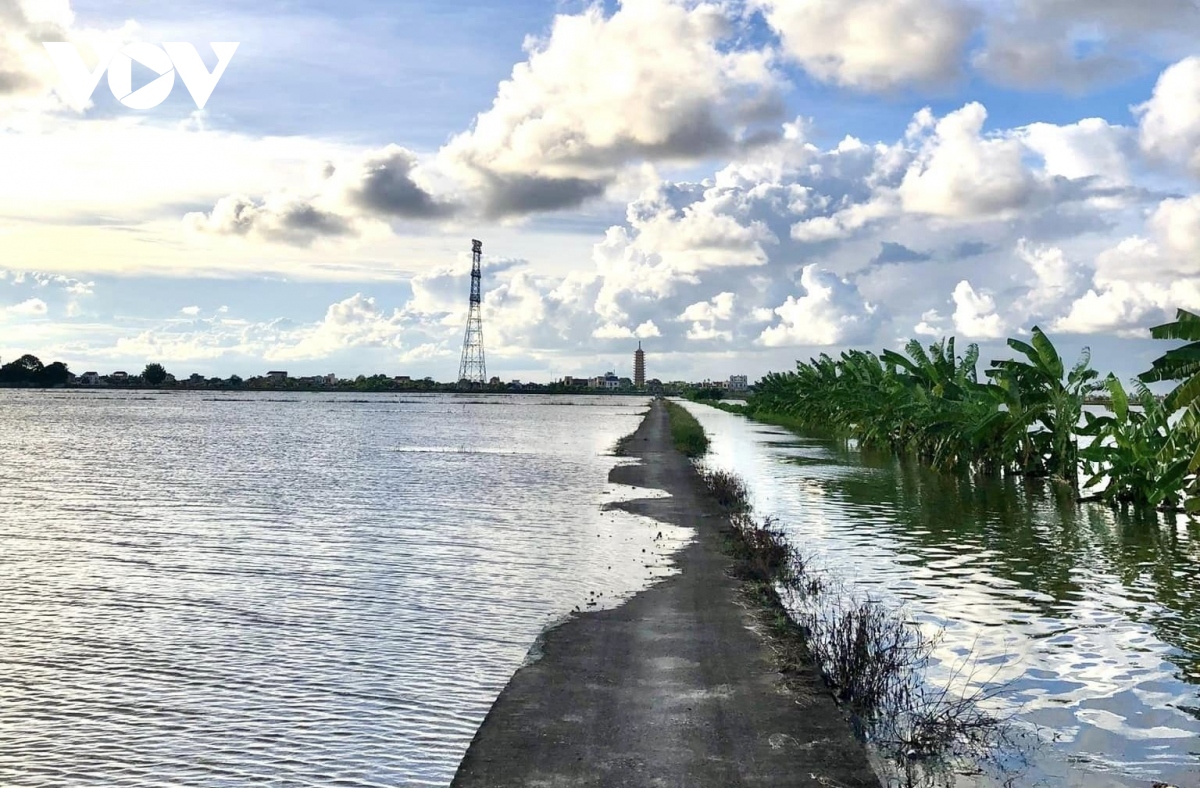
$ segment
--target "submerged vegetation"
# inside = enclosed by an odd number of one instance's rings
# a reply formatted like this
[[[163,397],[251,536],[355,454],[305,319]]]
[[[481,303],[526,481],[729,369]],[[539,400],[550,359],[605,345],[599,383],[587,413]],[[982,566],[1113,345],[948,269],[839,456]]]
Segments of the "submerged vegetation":
[[[1093,438],[1093,442],[1080,452],[1087,481],[1086,488],[1102,488],[1095,498],[1110,503],[1129,503],[1178,510],[1183,494],[1184,482],[1191,466],[1196,431],[1192,413],[1185,413],[1178,425],[1171,425],[1171,414],[1164,402],[1156,397],[1139,381],[1132,399],[1118,379],[1110,375],[1105,384],[1111,395],[1111,414],[1085,413],[1085,423],[1079,433]]]
[[[953,771],[965,765],[1002,772],[1001,758],[1016,749],[1016,736],[1010,727],[983,707],[994,688],[972,689],[973,679],[956,673],[947,686],[933,687],[927,675],[937,638],[928,635],[899,610],[850,594],[841,584],[814,569],[773,518],[754,518],[744,484],[735,474],[700,467],[701,478],[715,501],[727,512],[731,526],[725,543],[770,635],[782,674],[792,680],[814,666],[838,702],[850,713],[857,733],[884,757],[889,786],[953,785]]]
[[[849,350],[836,359],[824,354],[788,373],[771,373],[759,382],[747,406],[737,409],[755,418],[789,427],[827,431],[856,440],[861,447],[912,455],[941,469],[969,469],[983,473],[1050,477],[1079,490],[1081,470],[1087,475],[1083,485],[1104,502],[1151,505],[1167,510],[1200,510],[1200,316],[1181,310],[1175,322],[1151,330],[1155,338],[1191,341],[1189,345],[1167,352],[1140,380],[1132,403],[1122,384],[1110,375],[1106,381],[1091,367],[1088,350],[1069,369],[1046,334],[1035,326],[1030,341],[1008,339],[1016,358],[995,361],[979,376],[979,346],[972,344],[960,356],[952,337],[924,348],[916,339],[908,343],[904,352]],[[1105,390],[1112,400],[1112,415],[1097,416],[1083,409],[1088,399]],[[1161,402],[1143,384],[1178,380],[1179,386]],[[1091,441],[1080,449],[1080,437]]]
[[[688,457],[694,458],[702,456],[707,452],[709,443],[707,436],[698,421],[684,408],[676,403],[669,401],[665,401],[669,417],[671,437],[675,447]]]
[[[1157,339],[1183,341],[1189,343],[1172,350],[1153,362],[1152,369],[1141,376],[1142,382],[1148,383],[1169,381],[1178,383],[1163,404],[1170,413],[1183,413],[1179,427],[1190,437],[1190,446],[1194,452],[1189,462],[1188,471],[1190,475],[1186,485],[1186,508],[1189,513],[1200,513],[1200,420],[1200,315],[1180,309],[1176,321],[1151,329],[1151,335]]]

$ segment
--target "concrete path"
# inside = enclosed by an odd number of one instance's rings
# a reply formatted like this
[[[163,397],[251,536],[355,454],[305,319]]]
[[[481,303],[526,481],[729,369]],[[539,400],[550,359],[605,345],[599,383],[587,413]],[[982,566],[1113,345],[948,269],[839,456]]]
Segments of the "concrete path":
[[[754,786],[878,787],[862,747],[853,739],[847,722],[814,674],[807,678],[808,691],[786,690],[749,612],[740,604],[739,583],[729,575],[730,561],[721,551],[720,530],[725,516],[708,500],[693,466],[671,446],[665,408],[656,401],[628,449],[642,464],[613,469],[611,481],[666,490],[671,498],[632,501],[620,507],[664,521],[697,528],[700,537],[677,557],[683,572],[642,593],[619,608],[580,615],[545,635],[542,659],[518,671],[491,710],[458,770],[453,787],[490,788],[549,786],[677,786],[683,788]]]

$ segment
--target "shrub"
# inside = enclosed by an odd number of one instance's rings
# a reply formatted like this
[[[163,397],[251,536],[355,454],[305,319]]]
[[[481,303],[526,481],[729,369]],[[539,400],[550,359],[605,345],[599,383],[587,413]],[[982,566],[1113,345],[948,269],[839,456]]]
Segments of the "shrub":
[[[705,485],[717,503],[727,510],[732,511],[743,511],[749,508],[747,487],[736,474],[726,471],[705,469],[700,472]]]

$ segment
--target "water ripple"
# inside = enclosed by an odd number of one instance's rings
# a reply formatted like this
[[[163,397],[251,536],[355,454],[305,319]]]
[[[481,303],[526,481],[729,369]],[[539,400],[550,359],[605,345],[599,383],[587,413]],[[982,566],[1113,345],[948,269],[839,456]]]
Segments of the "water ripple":
[[[1044,749],[1034,753],[1035,767],[1028,784],[1143,786],[1156,779],[1182,786],[1200,786],[1200,714],[1192,710],[1200,705],[1200,524],[1117,514],[1100,506],[1076,507],[1073,497],[1010,480],[973,480],[937,473],[887,457],[872,457],[824,440],[804,439],[712,408],[688,404],[712,437],[711,464],[733,470],[746,478],[756,510],[779,517],[794,542],[818,565],[852,581],[854,589],[905,608],[924,626],[945,628],[931,678],[942,683],[970,659],[973,682],[1005,684],[997,710],[1050,735]]]
[[[0,399],[0,785],[35,788],[54,786],[446,786],[483,716],[544,626],[578,608],[609,606],[671,569],[669,557],[681,534],[656,539],[662,525],[601,506],[631,493],[606,483],[612,443],[635,427],[645,402],[611,398],[415,397],[202,395],[65,395],[9,391]]]

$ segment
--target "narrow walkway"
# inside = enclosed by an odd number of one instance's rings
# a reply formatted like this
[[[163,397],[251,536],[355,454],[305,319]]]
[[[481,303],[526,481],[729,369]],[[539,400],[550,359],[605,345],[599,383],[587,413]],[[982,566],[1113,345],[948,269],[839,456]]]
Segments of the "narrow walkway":
[[[642,463],[613,469],[611,481],[669,491],[671,498],[631,501],[620,507],[662,521],[698,528],[699,538],[677,556],[682,572],[615,609],[581,615],[546,634],[541,660],[518,671],[489,712],[452,783],[458,788],[492,788],[546,786],[677,786],[681,788],[752,786],[813,786],[854,788],[879,785],[846,721],[813,673],[807,692],[799,694],[784,688],[765,642],[752,631],[753,617],[739,602],[738,582],[729,576],[730,561],[721,551],[720,531],[724,515],[708,499],[692,466],[671,444],[665,407],[656,401],[628,448]]]

